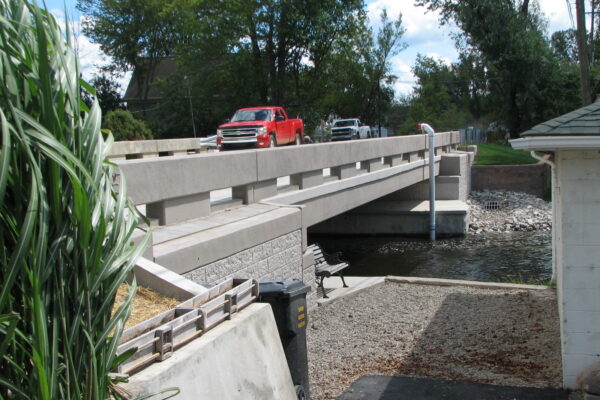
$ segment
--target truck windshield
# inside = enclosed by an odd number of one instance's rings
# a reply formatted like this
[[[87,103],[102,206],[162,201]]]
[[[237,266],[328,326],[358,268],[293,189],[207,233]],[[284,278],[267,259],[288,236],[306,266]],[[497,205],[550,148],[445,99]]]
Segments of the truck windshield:
[[[355,120],[339,120],[341,121],[336,121],[333,126],[334,127],[341,127],[354,126],[356,125]]]
[[[230,122],[256,121],[267,121],[271,120],[271,110],[265,109],[258,109],[256,110],[239,110],[235,113]]]

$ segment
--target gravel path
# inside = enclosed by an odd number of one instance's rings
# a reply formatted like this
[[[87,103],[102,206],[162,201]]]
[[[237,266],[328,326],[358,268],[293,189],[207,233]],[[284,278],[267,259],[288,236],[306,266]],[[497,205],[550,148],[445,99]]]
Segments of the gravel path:
[[[559,323],[555,290],[483,289],[453,286],[448,287],[386,282],[320,307],[312,312],[308,330],[309,362],[312,400],[332,399],[338,396],[360,376],[369,374],[421,376],[507,385],[545,387],[561,387]]]

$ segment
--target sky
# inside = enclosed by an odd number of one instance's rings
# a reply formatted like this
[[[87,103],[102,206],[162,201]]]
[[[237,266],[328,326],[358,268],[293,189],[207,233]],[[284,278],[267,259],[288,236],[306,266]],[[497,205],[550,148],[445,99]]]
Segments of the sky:
[[[374,29],[378,27],[379,16],[382,9],[386,8],[390,19],[402,13],[403,25],[406,31],[402,40],[409,46],[391,60],[392,73],[398,77],[394,87],[397,96],[410,94],[415,84],[415,78],[411,71],[418,54],[439,58],[447,63],[451,63],[457,59],[457,54],[451,34],[456,29],[450,26],[440,26],[438,13],[428,12],[425,8],[414,6],[414,0],[367,0],[366,4],[368,16]],[[78,51],[82,73],[85,79],[90,79],[101,65],[105,65],[110,62],[110,58],[103,54],[98,45],[93,43],[82,34],[77,34],[77,41]],[[548,22],[548,33],[572,27],[568,7],[568,0],[538,0],[542,11],[545,15]],[[64,21],[64,10],[66,9],[75,31],[79,33],[79,22],[81,17],[75,8],[76,0],[46,0],[47,6],[55,16]],[[124,92],[130,77],[130,73],[120,78],[120,83]]]

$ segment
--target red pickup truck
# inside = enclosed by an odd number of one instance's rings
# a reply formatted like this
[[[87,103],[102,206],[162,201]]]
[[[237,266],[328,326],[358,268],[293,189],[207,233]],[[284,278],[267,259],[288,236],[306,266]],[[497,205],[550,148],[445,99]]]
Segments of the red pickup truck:
[[[289,119],[285,110],[281,107],[276,107],[268,106],[266,107],[259,107],[245,108],[237,110],[229,122],[219,126],[217,130],[217,146],[219,150],[222,150],[252,146],[261,148],[268,147],[274,147],[286,144],[294,144],[299,145],[303,142],[304,136],[304,128],[302,119]]]

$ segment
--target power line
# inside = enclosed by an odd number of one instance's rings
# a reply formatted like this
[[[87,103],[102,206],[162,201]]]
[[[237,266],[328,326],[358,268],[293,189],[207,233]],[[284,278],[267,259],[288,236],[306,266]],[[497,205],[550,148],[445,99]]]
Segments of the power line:
[[[566,0],[567,6],[568,11],[571,24],[572,29],[575,29],[575,24],[573,15],[571,7],[571,2],[570,4],[569,0]]]

